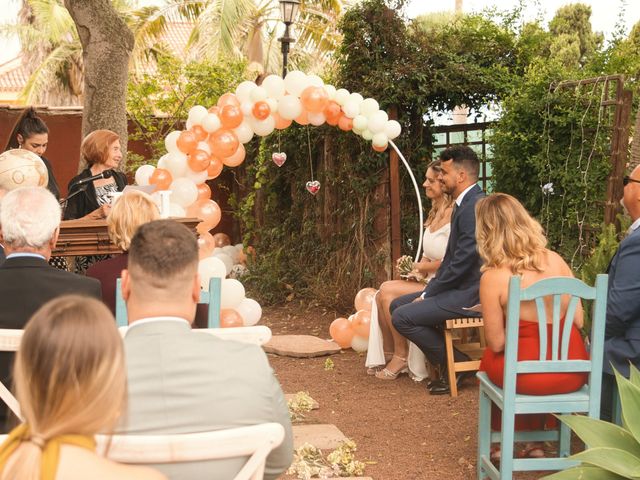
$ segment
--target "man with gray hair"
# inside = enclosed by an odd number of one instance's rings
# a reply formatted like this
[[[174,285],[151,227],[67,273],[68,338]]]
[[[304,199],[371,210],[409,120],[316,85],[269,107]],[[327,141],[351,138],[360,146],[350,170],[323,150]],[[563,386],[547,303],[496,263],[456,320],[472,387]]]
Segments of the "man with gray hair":
[[[99,281],[54,268],[47,263],[58,238],[61,214],[60,206],[54,196],[43,187],[25,187],[9,191],[0,201],[0,242],[3,246],[6,259],[0,267],[0,329],[23,329],[33,313],[50,300],[65,294],[77,294],[91,296],[101,300],[101,287]],[[0,380],[7,386],[11,385],[10,374],[13,354],[0,352]],[[0,407],[0,427],[4,427],[6,411]]]

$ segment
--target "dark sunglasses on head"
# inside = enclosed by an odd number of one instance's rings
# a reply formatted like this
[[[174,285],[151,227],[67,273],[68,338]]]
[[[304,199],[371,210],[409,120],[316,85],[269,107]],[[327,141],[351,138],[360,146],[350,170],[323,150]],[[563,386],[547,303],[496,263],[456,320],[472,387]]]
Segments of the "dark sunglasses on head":
[[[624,176],[623,179],[623,186],[625,186],[629,184],[630,182],[639,183],[640,183],[640,180],[632,179],[628,176]]]

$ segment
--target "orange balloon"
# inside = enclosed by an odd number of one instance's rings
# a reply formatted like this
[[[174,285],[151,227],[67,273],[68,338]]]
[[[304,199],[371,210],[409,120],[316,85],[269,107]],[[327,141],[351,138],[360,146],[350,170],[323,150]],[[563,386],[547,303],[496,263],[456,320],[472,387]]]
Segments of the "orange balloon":
[[[235,309],[221,309],[220,314],[220,327],[223,328],[240,327],[244,326],[242,318]]]
[[[312,113],[321,113],[326,107],[329,100],[328,94],[323,87],[309,86],[303,90],[300,99],[302,104],[305,109]]]
[[[197,200],[203,200],[210,199],[212,194],[211,189],[207,183],[202,183],[197,185],[198,193],[198,194]]]
[[[149,184],[156,186],[156,191],[164,190],[168,190],[173,180],[171,173],[168,170],[160,168],[156,168],[152,174],[149,178]]]
[[[224,166],[223,162],[217,157],[211,154],[210,159],[210,164],[207,170],[208,175],[206,179],[214,179],[218,177],[222,171]]]
[[[348,131],[352,130],[353,126],[353,120],[347,116],[343,115],[344,116],[341,116],[338,122],[338,125],[340,129],[344,131]]]
[[[255,118],[259,120],[264,120],[271,114],[271,109],[266,101],[259,101],[254,104],[252,109],[252,113]]]
[[[197,142],[206,140],[207,136],[209,135],[207,131],[200,125],[193,125],[190,130],[195,134]]]
[[[329,329],[331,338],[342,348],[349,348],[351,344],[351,341],[355,333],[352,328],[351,322],[345,318],[338,318],[332,322]]]
[[[220,208],[216,202],[212,200],[198,200],[188,207],[186,216],[199,218],[201,221],[202,227],[207,227],[207,230],[214,228],[219,222],[221,218],[221,212]]]
[[[196,230],[198,234],[202,235],[208,233],[210,233],[210,231],[212,227],[210,227],[201,222],[196,226]],[[189,214],[186,215],[189,216]]]
[[[213,106],[208,109],[209,114],[210,113],[211,113],[215,114],[219,116],[219,110],[220,110],[218,106]]]
[[[359,310],[354,316],[352,323],[352,327],[355,334],[364,338],[368,338],[371,319],[370,316],[370,311],[364,310]]]
[[[359,291],[356,295],[354,301],[355,310],[358,311],[362,310],[371,311],[372,305],[373,300],[374,302],[374,296],[376,293],[376,289],[372,288],[364,288]]]
[[[330,121],[328,120],[335,121],[336,126],[342,112],[340,105],[334,101],[329,101],[325,107],[323,112],[327,120],[327,124]]]
[[[337,118],[332,118],[326,117],[326,123],[329,125],[333,126],[337,126],[339,121],[339,117]]]
[[[194,132],[189,130],[186,130],[181,132],[177,140],[177,146],[180,151],[186,154],[190,153],[193,150],[197,147],[198,141]]]
[[[282,118],[276,111],[273,115],[273,116],[275,120],[275,128],[281,130],[288,128],[291,124],[293,120]]]
[[[206,151],[198,149],[194,149],[189,155],[187,159],[188,166],[195,172],[201,172],[205,170],[209,167],[210,161],[210,155]]]
[[[229,167],[235,167],[239,165],[244,161],[246,154],[245,148],[243,144],[239,144],[237,149],[235,153],[229,157],[223,158],[223,164]]]
[[[224,93],[218,100],[217,105],[220,109],[226,105],[234,105],[238,107],[240,107],[240,102],[235,95],[236,94],[230,93]]]
[[[212,150],[213,155],[223,158],[229,157],[235,153],[239,145],[239,141],[235,133],[229,130],[221,129],[209,135],[209,144]]]
[[[240,107],[232,104],[227,104],[221,108],[220,115],[220,120],[223,128],[232,129],[238,127],[242,123],[243,119],[243,115]]]
[[[223,233],[217,233],[212,236],[212,239],[213,237],[215,247],[221,248],[225,246],[231,245],[231,241],[229,236],[227,234]]]
[[[304,111],[296,118],[295,119],[296,122],[301,125],[307,125],[309,124],[308,113],[306,110],[302,110]]]
[[[199,258],[201,259],[209,257],[213,252],[216,246],[213,237],[208,231],[200,234],[198,240],[197,239],[199,250]]]
[[[373,146],[372,147],[373,149],[378,152],[383,152],[387,149],[388,145],[388,144],[385,145],[381,147]]]

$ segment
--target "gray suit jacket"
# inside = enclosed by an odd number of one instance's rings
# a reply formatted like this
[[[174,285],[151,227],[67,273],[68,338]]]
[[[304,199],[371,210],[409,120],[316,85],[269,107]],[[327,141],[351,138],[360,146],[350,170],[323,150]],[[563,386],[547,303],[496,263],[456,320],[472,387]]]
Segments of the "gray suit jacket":
[[[165,433],[189,433],[252,425],[267,422],[278,422],[284,426],[286,433],[283,443],[268,456],[264,479],[276,479],[292,462],[293,445],[291,425],[287,406],[283,393],[264,352],[258,346],[220,339],[210,335],[194,332],[187,323],[168,320],[160,320],[131,327],[124,338],[127,365],[129,398],[127,414],[123,418],[119,433],[142,434]],[[194,480],[229,480],[242,468],[245,458],[221,461],[167,464],[155,466],[171,479]]]
[[[604,371],[613,375],[612,365],[621,373],[627,377],[629,376],[629,362],[640,368],[640,228],[638,228],[622,241],[617,252],[612,260],[609,270],[609,280],[604,355]]]

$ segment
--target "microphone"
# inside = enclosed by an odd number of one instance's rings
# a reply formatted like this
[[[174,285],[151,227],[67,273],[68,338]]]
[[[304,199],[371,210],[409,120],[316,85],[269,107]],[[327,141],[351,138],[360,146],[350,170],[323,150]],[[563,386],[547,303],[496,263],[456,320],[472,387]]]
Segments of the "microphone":
[[[109,178],[113,176],[113,170],[106,170],[101,173],[96,175],[91,176],[87,178],[81,179],[75,182],[74,185],[76,187],[82,186],[82,185],[93,182],[95,180],[106,178]]]

